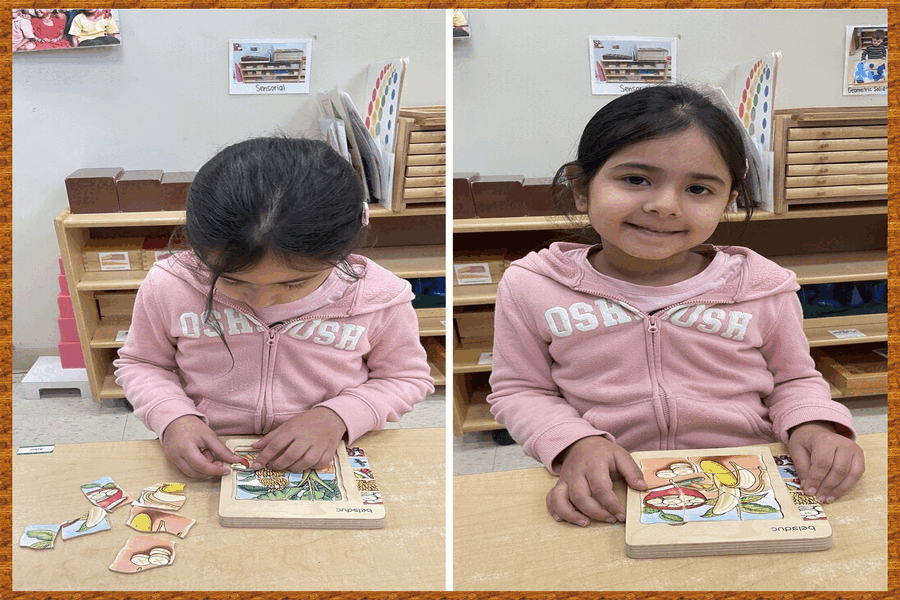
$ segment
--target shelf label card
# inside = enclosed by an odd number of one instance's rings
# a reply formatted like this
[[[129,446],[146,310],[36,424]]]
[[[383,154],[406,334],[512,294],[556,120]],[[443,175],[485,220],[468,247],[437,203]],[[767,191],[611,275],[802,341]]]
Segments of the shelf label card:
[[[101,271],[127,270],[131,270],[130,258],[128,251],[116,251],[104,252],[100,251],[98,255]]]
[[[867,337],[866,334],[856,329],[844,329],[840,330],[830,330],[829,333],[835,337],[839,339],[858,338],[863,337]]]
[[[39,446],[24,446],[20,447],[17,451],[17,455],[37,454],[44,453],[51,453],[55,449],[55,445],[43,445]]]
[[[454,264],[454,268],[458,285],[463,285],[490,284],[492,281],[489,263],[467,263],[463,264]]]

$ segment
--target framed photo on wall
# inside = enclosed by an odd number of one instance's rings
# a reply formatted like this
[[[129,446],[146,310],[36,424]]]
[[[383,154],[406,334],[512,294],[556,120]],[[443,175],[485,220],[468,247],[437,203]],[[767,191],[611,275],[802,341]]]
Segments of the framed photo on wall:
[[[110,9],[12,9],[12,49],[14,53],[55,50],[78,49],[102,46],[117,46],[121,44],[118,10]]]
[[[230,94],[309,94],[309,84],[311,39],[265,39],[261,40],[231,40],[229,46]]]
[[[620,95],[648,85],[675,82],[675,61],[676,37],[589,36],[589,51],[591,70],[592,95]]]
[[[888,69],[887,55],[888,45],[888,26],[884,25],[847,26],[846,34],[843,91],[843,95],[887,95]]]

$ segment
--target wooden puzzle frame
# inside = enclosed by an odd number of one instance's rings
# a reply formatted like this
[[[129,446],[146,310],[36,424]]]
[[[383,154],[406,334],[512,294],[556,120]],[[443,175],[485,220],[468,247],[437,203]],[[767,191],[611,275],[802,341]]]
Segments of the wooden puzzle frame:
[[[231,527],[369,529],[384,527],[385,508],[382,503],[373,504],[364,499],[357,483],[358,476],[353,466],[345,444],[341,442],[336,451],[334,463],[336,479],[343,497],[339,500],[279,500],[236,499],[236,492],[240,470],[233,469],[230,474],[222,477],[219,504],[219,521],[222,526]],[[225,445],[232,451],[241,446],[249,446],[257,439],[229,439]]]
[[[642,459],[660,458],[683,459],[687,457],[720,457],[758,455],[765,467],[767,476],[783,515],[782,519],[713,520],[706,522],[692,521],[674,525],[663,523],[642,523],[641,516],[644,504],[642,492],[629,488],[627,493],[626,532],[626,554],[633,558],[648,558],[735,554],[747,554],[823,550],[831,547],[832,529],[826,519],[811,521],[803,516],[780,474],[771,450],[766,446],[750,446],[738,448],[635,452],[631,455],[640,467]]]

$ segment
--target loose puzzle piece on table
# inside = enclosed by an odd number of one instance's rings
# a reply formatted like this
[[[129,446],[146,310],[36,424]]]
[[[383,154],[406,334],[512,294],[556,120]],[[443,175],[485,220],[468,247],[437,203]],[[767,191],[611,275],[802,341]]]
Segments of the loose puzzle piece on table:
[[[174,552],[175,542],[163,540],[149,536],[136,535],[129,538],[125,545],[119,552],[115,560],[108,568],[113,571],[123,573],[132,573],[149,570],[158,567],[171,565],[174,561],[175,556]]]
[[[20,546],[39,550],[46,549],[50,549],[54,547],[54,541],[60,528],[58,524],[51,525],[27,525],[20,539]]]
[[[139,506],[133,506],[126,525],[138,531],[150,533],[155,532],[164,532],[184,538],[196,521],[190,518],[169,513],[151,508]]]
[[[66,522],[61,525],[63,540],[108,530],[111,528],[107,512],[99,506],[94,505],[87,514],[79,518]]]
[[[81,489],[90,502],[95,505],[100,507],[109,512],[131,499],[110,477],[103,477],[98,480],[81,485]]]
[[[159,483],[146,488],[142,491],[139,499],[132,502],[132,505],[165,510],[179,510],[184,503],[186,498],[184,491],[185,484],[181,483]]]

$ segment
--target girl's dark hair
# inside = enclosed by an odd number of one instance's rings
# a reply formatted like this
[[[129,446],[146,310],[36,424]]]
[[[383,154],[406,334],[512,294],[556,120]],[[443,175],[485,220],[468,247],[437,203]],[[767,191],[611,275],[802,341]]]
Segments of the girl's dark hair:
[[[237,273],[253,268],[264,256],[271,255],[290,268],[301,270],[333,265],[353,277],[358,276],[346,261],[347,255],[364,242],[366,229],[363,224],[364,195],[356,173],[348,162],[327,144],[317,140],[282,137],[253,138],[230,146],[219,152],[198,170],[188,190],[186,208],[186,220],[181,235],[205,267],[202,274],[210,287],[206,302],[204,321],[222,335],[221,325],[211,317],[215,282],[224,273]]]
[[[712,92],[704,93],[682,84],[667,84],[646,87],[615,98],[594,114],[584,129],[578,145],[576,158],[560,167],[553,180],[552,191],[555,203],[562,214],[572,216],[578,212],[575,205],[575,195],[586,195],[590,181],[612,155],[633,144],[682,132],[696,126],[705,133],[722,157],[727,166],[732,179],[731,191],[738,190],[737,206],[746,209],[748,221],[758,204],[760,186],[759,162],[751,141],[745,137],[743,128],[729,107]],[[597,242],[597,235],[589,225],[584,232],[584,238]]]

